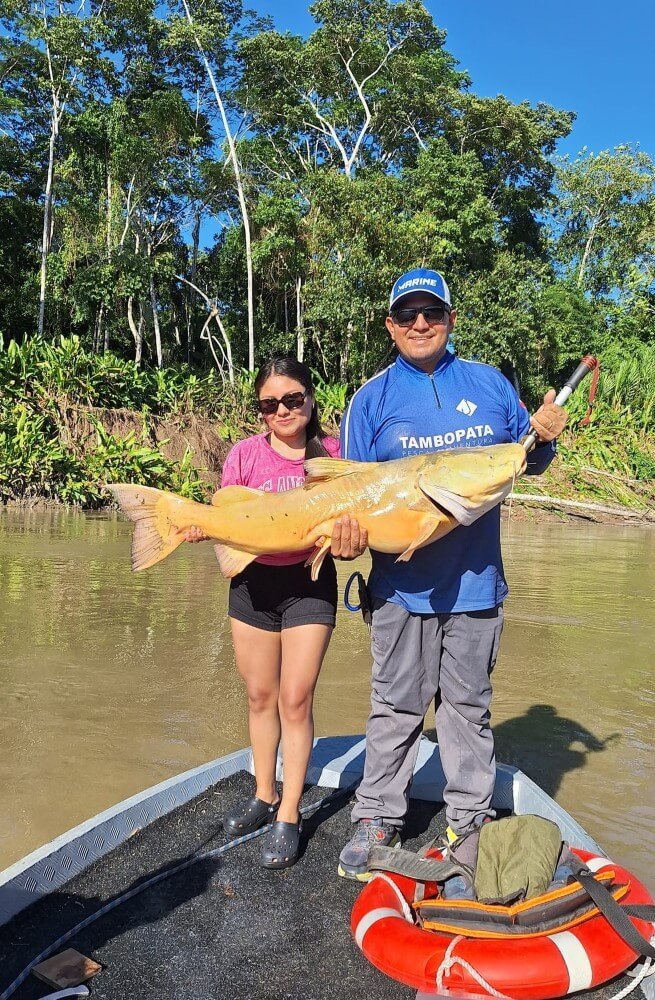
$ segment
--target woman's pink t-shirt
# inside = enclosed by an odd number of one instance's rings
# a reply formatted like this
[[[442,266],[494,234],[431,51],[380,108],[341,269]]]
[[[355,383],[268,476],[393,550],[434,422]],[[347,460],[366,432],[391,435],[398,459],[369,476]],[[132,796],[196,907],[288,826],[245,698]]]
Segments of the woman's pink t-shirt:
[[[304,459],[294,460],[281,456],[271,446],[265,433],[247,438],[237,443],[229,452],[223,465],[221,481],[221,487],[236,485],[245,486],[269,492],[281,492],[301,486],[305,482]],[[290,565],[305,561],[314,549],[310,549],[305,552],[259,556],[256,561],[268,565]],[[331,457],[339,457],[339,441],[331,437],[324,437],[321,442]]]

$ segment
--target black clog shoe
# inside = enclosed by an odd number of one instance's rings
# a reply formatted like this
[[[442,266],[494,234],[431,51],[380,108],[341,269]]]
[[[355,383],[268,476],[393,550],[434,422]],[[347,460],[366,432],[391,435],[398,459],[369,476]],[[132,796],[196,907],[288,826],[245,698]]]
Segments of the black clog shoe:
[[[294,823],[279,821],[274,822],[270,831],[266,837],[261,854],[261,866],[271,869],[282,869],[292,866],[298,858],[302,824],[300,820]]]
[[[279,807],[280,802],[272,804],[253,796],[239,804],[225,815],[223,819],[223,826],[226,832],[230,837],[234,838],[246,835],[274,821]]]

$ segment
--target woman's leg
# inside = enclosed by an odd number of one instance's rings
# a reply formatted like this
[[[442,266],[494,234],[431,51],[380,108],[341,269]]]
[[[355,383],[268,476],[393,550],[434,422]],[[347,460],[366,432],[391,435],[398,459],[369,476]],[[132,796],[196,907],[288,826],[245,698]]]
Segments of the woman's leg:
[[[301,797],[313,743],[314,730],[313,711],[313,696],[322,662],[331,637],[332,626],[323,624],[307,624],[283,629],[281,634],[282,652],[282,661],[279,692],[279,710],[284,771],[283,795],[277,818],[279,822],[297,822],[299,802]]]
[[[238,670],[245,683],[248,697],[250,739],[252,747],[256,786],[256,796],[266,802],[273,803],[278,798],[275,780],[275,772],[277,753],[280,737],[280,719],[278,707],[282,650],[281,633],[256,628],[234,618],[230,619],[235,657]]]

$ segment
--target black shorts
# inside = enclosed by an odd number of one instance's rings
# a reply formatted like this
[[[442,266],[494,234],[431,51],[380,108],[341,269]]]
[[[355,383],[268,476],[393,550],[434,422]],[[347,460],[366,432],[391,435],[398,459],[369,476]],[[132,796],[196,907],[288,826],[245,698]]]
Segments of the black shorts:
[[[244,572],[233,578],[230,585],[228,613],[230,617],[265,631],[279,632],[283,629],[308,624],[320,624],[335,625],[337,598],[337,581],[335,564],[329,554],[325,559],[316,582],[311,580],[311,567],[306,567],[301,563],[284,566],[275,566],[254,562],[249,565]]]

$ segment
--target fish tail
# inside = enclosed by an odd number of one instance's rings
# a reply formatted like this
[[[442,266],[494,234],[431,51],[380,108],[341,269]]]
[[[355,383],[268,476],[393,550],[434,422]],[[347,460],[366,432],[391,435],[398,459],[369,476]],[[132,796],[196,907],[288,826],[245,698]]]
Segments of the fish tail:
[[[180,501],[175,495],[155,488],[126,484],[108,484],[106,488],[111,491],[124,514],[135,522],[131,553],[132,568],[135,572],[148,568],[170,555],[185,539],[180,526],[175,523],[174,508]]]

